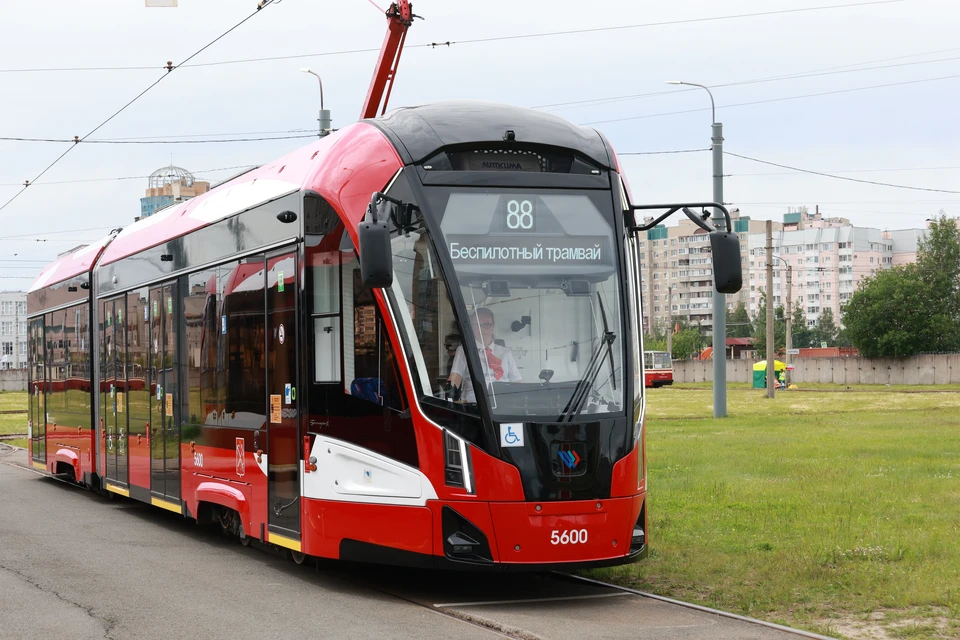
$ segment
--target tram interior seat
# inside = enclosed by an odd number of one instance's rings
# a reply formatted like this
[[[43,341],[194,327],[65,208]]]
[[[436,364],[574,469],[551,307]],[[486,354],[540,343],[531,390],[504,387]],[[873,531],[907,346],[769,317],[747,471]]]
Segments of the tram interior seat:
[[[374,403],[380,405],[392,406],[392,400],[390,391],[383,379],[372,377],[365,378],[357,378],[353,380],[350,387],[351,395]]]

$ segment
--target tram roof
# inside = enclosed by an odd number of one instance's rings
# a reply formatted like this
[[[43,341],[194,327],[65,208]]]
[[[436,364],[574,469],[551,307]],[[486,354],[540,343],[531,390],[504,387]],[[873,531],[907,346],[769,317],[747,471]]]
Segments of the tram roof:
[[[454,101],[441,101],[415,106],[398,108],[375,120],[367,120],[392,135],[405,164],[423,162],[444,147],[488,142],[502,144],[507,131],[513,131],[517,143],[555,146],[577,151],[604,167],[610,168],[615,163],[608,151],[608,146],[600,133],[592,128],[579,126],[552,114],[533,109],[485,101],[458,100]]]
[[[109,241],[111,236],[107,236],[60,257],[46,266],[32,284],[28,292],[32,292],[47,286],[58,283],[81,274],[89,272],[95,263],[103,248]]]

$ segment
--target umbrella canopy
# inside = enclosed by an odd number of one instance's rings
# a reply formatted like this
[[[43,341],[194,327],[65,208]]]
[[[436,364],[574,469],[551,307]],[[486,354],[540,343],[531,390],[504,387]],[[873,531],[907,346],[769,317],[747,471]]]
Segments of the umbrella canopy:
[[[766,370],[767,366],[767,362],[764,360],[757,363],[753,365],[753,371],[762,371]],[[776,360],[774,362],[774,370],[777,371],[786,370],[786,364],[780,361]]]

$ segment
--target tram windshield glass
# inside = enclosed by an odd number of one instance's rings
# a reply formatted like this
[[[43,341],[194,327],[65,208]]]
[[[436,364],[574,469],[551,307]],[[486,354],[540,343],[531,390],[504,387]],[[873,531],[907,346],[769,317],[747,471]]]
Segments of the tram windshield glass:
[[[454,270],[443,283],[439,262],[424,234],[399,235],[394,241],[395,291],[406,298],[408,333],[414,333],[427,370],[420,375],[425,394],[470,408],[478,402],[472,380],[478,377],[495,417],[528,415],[550,420],[585,414],[619,412],[623,406],[623,364],[624,338],[615,237],[610,194],[604,191],[455,189],[427,188],[430,214],[439,218],[442,236],[434,238],[434,246],[448,254]],[[469,317],[457,319],[448,295],[462,296]],[[464,349],[474,348],[483,372],[476,372]]]

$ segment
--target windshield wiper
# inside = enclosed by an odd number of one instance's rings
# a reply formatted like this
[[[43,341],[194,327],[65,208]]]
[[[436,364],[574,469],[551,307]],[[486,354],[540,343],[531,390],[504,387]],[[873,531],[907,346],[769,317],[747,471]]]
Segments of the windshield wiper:
[[[599,345],[592,355],[585,373],[578,383],[570,400],[561,417],[567,416],[567,422],[571,421],[579,415],[585,405],[591,389],[601,369],[604,348],[606,349],[611,361],[611,374],[613,370],[612,345],[616,338],[616,334],[610,331],[607,321],[602,299],[598,291],[598,299],[604,326],[604,331]]]

